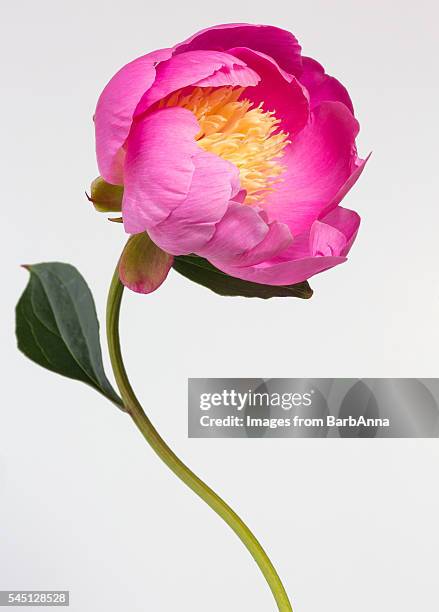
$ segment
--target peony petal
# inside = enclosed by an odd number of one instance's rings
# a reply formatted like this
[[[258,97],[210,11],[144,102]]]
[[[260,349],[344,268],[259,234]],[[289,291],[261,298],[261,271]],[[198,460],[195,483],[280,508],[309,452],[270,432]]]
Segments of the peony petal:
[[[295,237],[291,245],[284,250],[263,260],[256,261],[241,259],[240,263],[218,259],[211,261],[214,265],[229,275],[246,280],[264,284],[279,285],[285,285],[299,283],[314,275],[344,262],[356,236],[360,222],[360,216],[353,211],[341,207],[337,207],[320,220],[314,222],[310,229]]]
[[[158,288],[164,281],[173,263],[173,257],[162,250],[152,242],[147,233],[145,232],[131,237],[128,241],[123,251],[119,264],[119,275],[123,284],[132,290],[139,293],[150,293]]]
[[[239,172],[233,164],[213,154],[203,151],[196,143],[195,136],[199,129],[198,122],[190,111],[177,107],[158,110],[135,122],[128,143],[125,173],[125,186],[123,204],[123,214],[125,229],[128,233],[136,233],[148,230],[153,240],[166,251],[175,254],[183,254],[192,252],[210,240],[215,230],[215,226],[225,214],[229,201],[240,193]]]
[[[137,105],[145,92],[153,84],[156,72],[155,65],[160,61],[168,59],[172,54],[172,49],[162,49],[148,54],[131,62],[118,71],[108,83],[99,98],[94,118],[95,123],[97,160],[100,173],[107,182],[117,184],[123,184],[123,165],[124,155],[121,149],[128,135],[131,126],[133,114]]]
[[[243,204],[247,196],[247,192],[245,189],[241,189],[233,196],[233,200],[234,202]]]
[[[301,48],[296,38],[288,31],[272,26],[241,23],[231,23],[218,25],[202,30],[176,46],[175,52],[180,53],[193,50],[204,49],[211,49],[226,50],[232,47],[247,47],[264,53],[270,56],[285,70],[292,74],[299,75],[302,69],[301,58]]]
[[[235,260],[239,256],[255,247],[265,238],[269,231],[268,225],[261,217],[256,210],[246,205],[231,202],[224,216],[217,225],[215,232],[211,240],[205,245],[197,251],[197,254],[213,261],[219,259],[229,262]]]
[[[268,225],[268,231],[260,243],[252,248],[230,259],[223,259],[227,264],[239,267],[246,267],[255,265],[271,259],[289,247],[293,241],[289,228],[284,224],[274,222]],[[216,259],[211,257],[212,264],[216,265]]]
[[[311,227],[310,236],[310,251],[312,256],[337,256],[341,255],[346,245],[346,238],[344,234],[336,228],[320,221],[315,221]]]
[[[371,155],[371,153],[364,159],[356,158],[353,165],[354,169],[352,173],[345,182],[334,197],[329,204],[321,214],[325,214],[337,206],[338,206],[345,196],[355,184],[361,175],[363,171],[365,166]]]
[[[345,245],[340,254],[344,256],[347,255],[356,237],[359,227],[361,219],[359,215],[354,211],[338,206],[321,218],[322,223],[329,225],[341,232],[342,232],[345,238]]]
[[[135,114],[137,116],[142,114],[155,103],[178,90],[190,86],[208,87],[225,85],[246,87],[255,85],[259,82],[260,78],[254,70],[246,66],[245,62],[227,53],[216,51],[203,51],[192,51],[175,56],[161,63],[157,68],[157,74],[154,84],[147,92],[137,107]]]
[[[278,220],[287,224],[294,236],[300,234],[311,226],[313,222],[335,197],[357,169],[356,162],[355,139],[359,128],[358,123],[345,105],[339,102],[324,102],[313,111],[309,125],[301,131],[286,149],[282,162],[288,167],[282,178],[282,182],[268,195],[264,206],[271,220]]]
[[[248,267],[238,267],[229,265],[220,261],[215,263],[217,267],[229,275],[246,280],[263,284],[274,285],[287,285],[299,283],[322,271],[326,270],[346,261],[346,258],[341,256],[327,256],[323,257],[307,257],[302,259],[275,263],[271,262]]]
[[[287,249],[280,253],[275,257],[271,263],[280,263],[293,260],[297,260],[306,258],[311,255],[310,250],[310,227],[305,231],[298,235],[294,236],[293,242]]]
[[[261,102],[265,110],[274,112],[276,117],[281,120],[281,127],[292,139],[302,130],[309,120],[309,105],[307,92],[295,77],[283,71],[272,58],[254,50],[242,47],[229,49],[230,53],[244,61],[260,75],[261,81],[254,87],[246,89],[242,97],[251,100],[257,107]]]
[[[344,238],[338,237],[344,246],[339,255],[346,256],[356,236],[360,222],[360,216],[355,212],[338,206],[329,213],[324,214],[318,219],[321,223],[331,226],[343,234]],[[294,236],[293,243],[276,257],[269,263],[279,263],[308,258],[314,254],[312,248],[312,242],[310,236],[314,223],[310,228],[298,235]]]
[[[248,87],[255,86],[260,80],[260,76],[252,69],[246,66],[235,65],[230,68],[226,67],[220,68],[211,75],[192,84],[198,87],[214,87],[229,86],[233,87],[238,85],[244,87]]]
[[[167,251],[175,255],[187,254],[197,251],[211,239],[215,231],[215,226],[225,214],[230,199],[239,193],[239,171],[233,164],[213,154],[204,151],[200,149],[193,159],[195,169],[187,198],[163,221],[149,230],[149,234],[156,244]]]
[[[128,141],[125,168],[125,187],[122,207],[125,230],[129,233],[139,233],[156,225],[166,219],[173,210],[185,201],[189,192],[195,168],[194,159],[199,150],[194,137],[199,130],[199,125],[194,115],[186,109],[176,107],[162,109],[149,114],[143,119],[134,123]]]
[[[303,71],[300,77],[300,82],[305,86],[309,93],[310,97],[310,105],[312,110],[322,102],[327,101],[339,101],[346,105],[349,110],[354,113],[352,102],[346,88],[336,79],[326,74],[323,67],[319,63],[313,59],[308,57],[303,57]]]

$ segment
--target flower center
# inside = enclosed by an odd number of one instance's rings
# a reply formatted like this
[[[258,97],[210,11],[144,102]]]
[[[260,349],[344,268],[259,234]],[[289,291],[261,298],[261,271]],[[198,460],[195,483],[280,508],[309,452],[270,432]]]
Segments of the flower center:
[[[200,130],[196,137],[197,142],[204,150],[215,154],[235,164],[239,170],[241,187],[247,191],[245,204],[259,204],[268,192],[273,190],[285,168],[280,162],[285,148],[288,143],[288,134],[279,129],[280,120],[276,118],[274,112],[263,111],[262,103],[256,107],[249,99],[239,99],[245,88],[222,87],[218,88],[204,88],[196,87],[189,93],[177,91],[159,106],[180,106],[193,112],[200,125]]]

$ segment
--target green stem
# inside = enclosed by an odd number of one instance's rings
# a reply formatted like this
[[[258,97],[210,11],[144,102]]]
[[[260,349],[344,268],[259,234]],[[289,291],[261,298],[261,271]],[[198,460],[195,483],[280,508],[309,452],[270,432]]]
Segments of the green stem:
[[[273,565],[259,542],[250,530],[237,514],[209,487],[186,466],[175,454],[160,436],[145,413],[134,393],[128,378],[124,365],[121,351],[119,333],[119,316],[123,290],[123,286],[119,279],[118,268],[116,268],[109,291],[107,305],[107,335],[110,358],[115,378],[127,411],[148,443],[160,458],[180,479],[202,499],[231,527],[247,548],[260,568],[272,592],[280,612],[292,612],[292,607],[282,583]]]

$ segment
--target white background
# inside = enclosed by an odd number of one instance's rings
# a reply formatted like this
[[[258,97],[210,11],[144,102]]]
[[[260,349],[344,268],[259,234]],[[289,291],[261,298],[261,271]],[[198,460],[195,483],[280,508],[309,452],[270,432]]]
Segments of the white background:
[[[58,377],[28,362],[15,348],[13,308],[28,278],[18,264],[55,260],[70,262],[78,267],[93,289],[101,319],[104,311],[106,289],[125,238],[120,225],[108,223],[85,199],[84,191],[96,174],[92,115],[99,92],[116,69],[133,58],[155,48],[171,45],[207,25],[229,21],[272,23],[296,33],[306,53],[318,59],[349,87],[362,128],[358,146],[361,154],[374,150],[370,164],[344,204],[359,211],[364,222],[348,263],[311,280],[316,293],[311,301],[223,299],[172,273],[163,287],[151,296],[126,295],[121,329],[128,370],[148,413],[175,451],[236,508],[266,546],[287,586],[297,612],[432,612],[438,610],[437,567],[439,500],[437,482],[439,451],[437,440],[188,440],[186,433],[186,381],[188,377],[281,377],[438,376],[439,328],[437,160],[437,6],[433,1],[290,1],[251,2],[239,0],[148,3],[144,0],[69,2],[42,0],[9,3],[3,7],[0,42],[2,57],[1,99],[2,135],[2,346],[4,353],[0,434],[0,589],[70,589],[73,612],[270,611],[276,608],[256,565],[231,531],[157,460],[129,420],[86,386]]]

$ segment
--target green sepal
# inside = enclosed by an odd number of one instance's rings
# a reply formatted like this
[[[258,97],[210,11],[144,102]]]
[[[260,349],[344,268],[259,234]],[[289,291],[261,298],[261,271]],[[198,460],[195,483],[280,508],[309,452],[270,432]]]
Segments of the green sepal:
[[[97,177],[91,184],[91,195],[86,197],[91,201],[98,212],[112,213],[115,212],[121,212],[122,208],[122,201],[124,189],[123,185],[115,185],[108,183],[101,177]]]
[[[120,259],[119,266],[119,273],[122,283],[127,287],[136,292],[146,294],[155,291],[165,280],[172,265],[173,260],[173,256],[160,249],[150,238],[146,231],[132,236],[131,236],[125,246]]]

